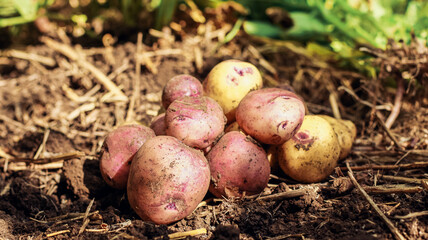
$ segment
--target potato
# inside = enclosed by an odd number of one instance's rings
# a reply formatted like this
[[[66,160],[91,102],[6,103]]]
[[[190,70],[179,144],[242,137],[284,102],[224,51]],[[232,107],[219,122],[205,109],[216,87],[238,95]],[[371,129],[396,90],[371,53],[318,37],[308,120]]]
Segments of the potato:
[[[140,147],[149,139],[156,136],[153,130],[143,125],[132,124],[130,125],[123,125],[108,133],[104,141],[100,159],[100,170],[103,178],[108,185],[114,188],[121,189],[125,189],[126,187],[131,161],[133,157]]]
[[[261,75],[258,69],[250,63],[237,60],[226,60],[218,64],[211,70],[202,84],[205,94],[218,102],[223,109],[229,124],[235,119],[235,111],[242,98],[249,92],[263,87],[263,83]]]
[[[154,132],[157,135],[155,136],[163,135],[167,135],[166,132],[165,115],[165,113],[162,113],[160,114],[154,118],[153,119],[150,125],[150,127]]]
[[[299,131],[294,136],[279,147],[277,154],[279,164],[284,173],[295,180],[306,183],[318,182],[324,179],[332,173],[337,164],[340,152],[340,146],[337,136],[332,127],[324,118],[313,115],[308,115],[304,117],[303,123]]]
[[[195,97],[199,97],[203,96],[203,88],[201,82],[196,78],[190,75],[182,74],[183,75],[178,75],[170,79],[166,84],[163,89],[162,96],[162,105],[166,110],[170,104],[175,100],[182,97],[186,96]]]
[[[252,195],[260,193],[267,185],[270,175],[270,168],[266,153],[262,147],[250,137],[238,131],[232,131],[225,134],[213,147],[207,155],[211,172],[211,182],[209,191],[217,197],[241,197],[245,195]]]
[[[305,107],[301,99],[291,92],[283,89],[275,88],[263,88],[265,89],[256,90],[249,93],[241,100],[236,112],[236,120],[241,128],[247,133],[262,143],[269,144],[280,145],[293,136],[299,129],[302,123],[305,112]]]
[[[204,149],[208,147],[223,133],[226,122],[226,118],[219,104],[211,98],[205,96],[200,98],[190,97],[185,97],[178,99],[171,103],[166,112],[165,118],[166,130],[167,135],[175,137],[182,141],[189,146],[200,149]]]
[[[179,220],[191,214],[198,204],[202,201],[208,190],[210,182],[210,172],[208,163],[202,152],[189,147],[174,137],[168,136],[157,136],[148,140],[140,149],[135,156],[131,164],[127,188],[127,194],[130,205],[141,218],[146,221],[151,221],[157,224],[168,224]]]
[[[235,122],[237,121],[233,122],[227,126],[226,125],[225,131],[226,133],[232,131],[240,131],[244,132],[243,131],[237,122]]]
[[[269,161],[272,173],[277,173],[281,171],[279,164],[277,153],[278,153],[278,148],[281,146],[279,145],[270,145],[267,151],[267,157]]]
[[[351,134],[351,136],[353,140],[354,141],[357,135],[357,129],[355,125],[352,121],[348,120],[339,119],[338,121],[342,123],[347,126],[350,130]]]
[[[334,130],[338,137],[340,147],[341,147],[339,159],[345,159],[349,154],[351,152],[352,146],[356,136],[356,128],[354,124],[350,121],[348,120],[344,120],[336,119],[330,116],[326,115],[318,115],[328,121],[332,126]],[[343,122],[345,121],[349,122],[348,125]]]

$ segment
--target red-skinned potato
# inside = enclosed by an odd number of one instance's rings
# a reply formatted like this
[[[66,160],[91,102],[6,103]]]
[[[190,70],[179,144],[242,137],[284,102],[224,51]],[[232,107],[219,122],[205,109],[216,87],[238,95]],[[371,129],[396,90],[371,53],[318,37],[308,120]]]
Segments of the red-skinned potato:
[[[306,183],[312,183],[321,181],[331,174],[336,166],[339,158],[340,150],[340,145],[337,136],[329,122],[321,117],[314,115],[308,115],[304,117],[303,124],[297,133],[289,140],[280,146],[278,147],[278,151],[276,154],[280,166],[284,173],[295,180]]]
[[[191,214],[207,193],[210,181],[210,172],[208,163],[201,151],[189,147],[174,137],[168,136],[157,136],[148,140],[140,149],[135,156],[131,165],[128,182],[127,192],[130,205],[141,218],[146,221],[151,221],[157,224],[168,224],[179,220]]]
[[[261,143],[277,145],[281,144],[292,137],[299,129],[305,115],[305,106],[301,99],[291,92],[280,88],[266,88],[253,91],[247,94],[241,101],[236,112],[236,120],[242,129]]]
[[[204,149],[212,145],[217,138],[223,133],[226,122],[226,118],[219,104],[211,98],[205,96],[200,98],[192,97],[185,97],[178,99],[171,103],[166,112],[165,118],[166,130],[167,135],[173,136],[182,141],[189,146],[200,149]]]
[[[207,155],[210,166],[211,174],[211,182],[209,191],[217,197],[241,197],[244,195],[252,195],[260,193],[267,185],[270,175],[270,165],[265,151],[256,141],[247,135],[237,131],[232,131],[223,135],[220,139]]]
[[[154,118],[153,117],[152,121],[150,125],[150,128],[153,130],[156,135],[156,136],[163,135],[167,135],[166,132],[165,115],[165,113],[162,113],[160,114]]]
[[[235,118],[235,112],[238,105],[242,98],[249,92],[253,90],[263,88],[263,81],[260,72],[253,64],[247,62],[231,59],[233,60],[228,60],[218,63],[209,73],[203,83],[204,93],[218,102],[224,111],[229,123],[231,123]]]
[[[170,104],[175,100],[185,96],[194,97],[199,97],[203,96],[203,88],[201,82],[196,78],[190,75],[184,74],[175,76],[169,80],[166,84],[163,89],[162,96],[162,105],[166,110]]]
[[[127,182],[130,164],[133,157],[138,150],[145,142],[147,140],[155,136],[154,130],[142,125],[133,124],[129,125],[124,125],[117,128],[108,134],[105,139],[104,142],[100,160],[100,170],[103,178],[108,185],[114,188],[121,189],[125,189]]]

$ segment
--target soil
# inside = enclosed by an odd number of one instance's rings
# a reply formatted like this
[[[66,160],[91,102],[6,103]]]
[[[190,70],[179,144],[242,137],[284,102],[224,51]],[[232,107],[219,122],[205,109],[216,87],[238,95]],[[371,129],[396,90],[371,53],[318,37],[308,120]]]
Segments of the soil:
[[[0,239],[169,239],[168,234],[206,228],[206,233],[187,237],[187,239],[393,239],[394,236],[384,221],[349,179],[345,167],[347,162],[352,166],[408,164],[416,162],[428,162],[428,105],[425,99],[406,95],[401,113],[391,130],[405,150],[399,150],[370,112],[369,108],[345,92],[338,92],[342,116],[355,122],[359,131],[352,152],[328,179],[316,184],[298,184],[280,172],[275,172],[262,196],[304,188],[308,190],[304,196],[281,199],[216,199],[208,193],[203,204],[186,218],[169,225],[158,225],[143,221],[133,212],[128,203],[125,191],[113,189],[106,185],[100,175],[98,157],[104,136],[116,126],[124,123],[129,113],[133,120],[147,125],[162,110],[160,100],[162,87],[170,78],[178,74],[190,74],[202,80],[217,62],[233,58],[251,62],[261,70],[267,86],[290,86],[307,102],[310,113],[332,114],[329,102],[329,91],[343,85],[352,87],[362,100],[370,97],[370,85],[363,76],[328,65],[322,67],[312,59],[286,48],[276,47],[241,34],[232,41],[216,49],[219,37],[209,35],[216,30],[223,31],[213,23],[213,30],[199,36],[165,29],[163,38],[144,33],[143,53],[155,54],[142,60],[141,74],[136,77],[136,39],[117,43],[112,47],[81,47],[73,45],[93,65],[111,78],[129,98],[135,95],[135,104],[130,113],[130,104],[111,99],[103,85],[82,66],[42,43],[25,47],[23,51],[48,57],[56,61],[54,66],[43,65],[39,60],[27,60],[16,58],[2,58],[0,88],[0,163],[3,170],[0,174]],[[404,188],[419,187],[415,192],[369,193],[372,199],[406,239],[428,239],[428,215],[400,219],[396,217],[412,213],[426,211],[428,207],[427,186],[419,183],[401,183],[397,180],[386,180],[383,175],[401,176],[411,178],[428,179],[427,164],[420,167],[377,170],[373,168],[353,172],[357,181],[364,187],[388,184]],[[393,94],[387,92],[377,100],[383,103],[393,102]],[[72,154],[70,158],[58,157],[59,154]]]

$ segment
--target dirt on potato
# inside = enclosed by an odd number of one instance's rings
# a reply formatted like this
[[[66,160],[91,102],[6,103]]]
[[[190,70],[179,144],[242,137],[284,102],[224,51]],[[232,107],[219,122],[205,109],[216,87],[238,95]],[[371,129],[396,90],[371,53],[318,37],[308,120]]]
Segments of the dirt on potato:
[[[161,91],[166,82],[175,75],[189,74],[203,80],[212,67],[226,59],[237,59],[250,62],[260,69],[268,87],[283,84],[291,86],[306,102],[310,112],[332,115],[326,83],[338,87],[345,84],[359,94],[361,99],[371,96],[369,81],[364,76],[328,65],[322,68],[307,57],[286,49],[275,48],[268,44],[241,34],[227,44],[217,47],[218,37],[208,33],[202,36],[169,31],[161,38],[144,34],[143,53],[138,53],[135,37],[113,45],[114,58],[104,47],[72,46],[83,54],[88,62],[107,76],[130,101],[125,102],[116,100],[101,82],[84,66],[42,43],[23,48],[24,53],[33,53],[53,59],[55,66],[46,66],[37,59],[29,60],[0,56],[0,232],[1,239],[174,239],[173,233],[182,233],[189,239],[395,239],[384,221],[349,179],[346,164],[360,168],[353,171],[354,176],[397,230],[407,239],[428,239],[427,191],[428,149],[428,102],[424,97],[405,96],[400,115],[390,131],[403,149],[398,148],[367,107],[344,91],[338,93],[343,118],[352,120],[357,126],[358,135],[350,155],[343,161],[332,175],[322,182],[313,184],[298,184],[280,172],[271,176],[268,186],[260,196],[241,199],[216,199],[210,193],[192,214],[176,223],[160,225],[142,221],[130,208],[125,191],[112,189],[103,181],[99,169],[99,155],[105,135],[115,127],[130,119],[147,125],[161,111]],[[386,92],[377,101],[392,102],[394,96]],[[383,189],[387,186],[393,190],[377,194],[376,190]],[[141,62],[136,55],[145,53],[146,61]],[[198,230],[198,235],[190,235],[189,230]],[[423,180],[404,182],[403,178]],[[213,33],[217,25],[208,21],[211,25]],[[141,75],[136,75],[137,67],[141,67]],[[197,48],[201,55],[189,51]],[[276,70],[266,67],[266,62]]]

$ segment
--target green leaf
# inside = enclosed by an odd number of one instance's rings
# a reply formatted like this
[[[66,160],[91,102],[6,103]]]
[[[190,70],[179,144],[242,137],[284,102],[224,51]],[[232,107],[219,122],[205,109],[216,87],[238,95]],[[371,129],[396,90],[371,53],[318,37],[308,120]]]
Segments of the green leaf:
[[[177,3],[178,5],[178,0],[161,0],[161,1],[158,8],[157,9],[155,23],[155,29],[159,29],[168,24],[172,19],[176,9]]]
[[[243,23],[243,28],[245,32],[251,35],[262,36],[260,37],[279,38],[283,33],[283,29],[266,21],[250,21],[248,20]]]
[[[15,7],[21,16],[22,17],[27,20],[33,20],[36,18],[36,14],[38,9],[38,5],[37,1],[31,0],[13,0],[14,4]]]
[[[243,23],[243,19],[241,18],[239,18],[236,22],[231,30],[225,37],[223,41],[223,44],[228,42],[232,40],[237,34],[239,31]]]
[[[286,39],[308,40],[318,38],[325,35],[330,32],[325,22],[321,22],[315,15],[311,13],[299,12],[291,12],[290,15],[292,19],[294,24],[292,28],[286,31],[285,36]]]

